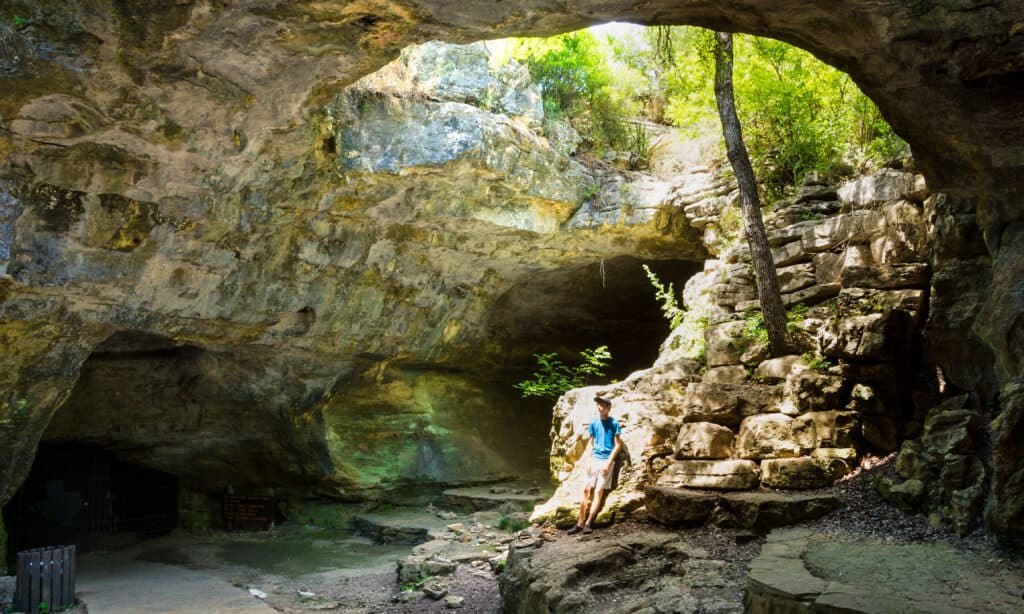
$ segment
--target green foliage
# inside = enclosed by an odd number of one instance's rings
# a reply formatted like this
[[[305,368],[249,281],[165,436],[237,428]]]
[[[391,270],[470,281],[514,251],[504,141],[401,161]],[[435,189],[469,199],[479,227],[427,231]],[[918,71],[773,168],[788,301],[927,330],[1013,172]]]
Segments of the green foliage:
[[[847,75],[819,61],[809,53],[779,41],[738,34],[735,38],[735,61],[734,76],[738,111],[756,175],[768,191],[770,201],[801,181],[804,174],[814,169],[829,174],[848,164],[861,167],[886,161],[905,152],[906,146],[882,118],[876,106],[860,92]],[[717,122],[717,111],[713,94],[713,60],[711,32],[697,28],[680,27],[670,29],[670,44],[660,43],[659,55],[672,57],[659,60],[666,68],[663,80],[667,101],[666,118],[684,130]]]
[[[513,533],[517,532],[529,526],[529,522],[521,518],[512,516],[506,512],[502,512],[496,524],[495,523],[496,528]]]
[[[814,370],[823,371],[827,371],[830,366],[831,368],[831,363],[827,358],[808,352],[801,355],[801,358],[805,365]]]
[[[617,87],[600,42],[590,31],[583,30],[544,39],[520,39],[510,55],[525,64],[534,79],[542,88],[545,116],[551,120],[566,118],[594,149],[600,150],[609,147],[618,147],[625,143],[627,135],[622,121],[630,112],[628,95]]]
[[[761,343],[768,343],[768,334],[762,313],[758,311],[751,311],[746,314],[741,332],[742,337]]]
[[[708,321],[707,314],[701,309],[683,309],[678,303],[672,283],[666,288],[656,274],[646,265],[642,266],[651,284],[655,290],[655,297],[661,304],[661,309],[664,316],[669,322],[673,331],[676,335],[672,342],[671,350],[680,351],[684,355],[699,361],[704,361],[706,341],[704,336]]]
[[[805,319],[809,308],[807,305],[801,303],[794,306],[787,311],[787,331],[792,333],[800,329]]]
[[[853,310],[858,315],[868,315],[874,313],[885,313],[890,307],[887,303],[878,296],[874,295],[859,300]]]
[[[659,138],[652,137],[649,130],[642,123],[634,123],[629,131],[629,137],[627,145],[628,165],[630,170],[643,170],[649,168],[656,155],[667,146],[667,142]]]
[[[672,329],[679,327],[682,323],[686,315],[686,311],[680,307],[675,295],[673,284],[669,283],[667,289],[664,285],[653,271],[645,264],[642,267],[648,279],[655,290],[655,297],[661,304],[661,309],[664,316],[670,323]]]
[[[535,396],[557,398],[569,390],[587,385],[592,377],[603,377],[605,368],[610,364],[611,354],[606,345],[591,349],[580,351],[581,363],[571,366],[559,360],[556,353],[533,354],[539,370],[533,373],[531,377],[514,385],[524,398]]]

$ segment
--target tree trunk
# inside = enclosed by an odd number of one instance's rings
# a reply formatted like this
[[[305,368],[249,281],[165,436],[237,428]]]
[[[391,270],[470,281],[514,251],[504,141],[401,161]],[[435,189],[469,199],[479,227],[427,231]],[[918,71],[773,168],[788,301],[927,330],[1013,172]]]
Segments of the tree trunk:
[[[761,213],[756,181],[743,139],[739,120],[735,108],[732,78],[733,64],[732,33],[715,32],[715,95],[727,148],[727,153],[738,182],[745,229],[755,274],[758,297],[767,331],[772,356],[787,355],[791,350],[786,326],[786,318],[774,263],[769,247]]]

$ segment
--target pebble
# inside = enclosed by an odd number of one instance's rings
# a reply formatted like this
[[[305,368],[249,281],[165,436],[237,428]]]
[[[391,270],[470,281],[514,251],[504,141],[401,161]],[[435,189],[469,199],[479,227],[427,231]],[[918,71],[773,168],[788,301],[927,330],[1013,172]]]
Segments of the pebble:
[[[253,588],[249,588],[248,591],[250,595],[259,599],[266,599],[268,595],[264,592],[258,589]]]
[[[446,606],[451,609],[456,609],[461,607],[464,603],[464,598],[460,596],[448,596],[445,600]]]

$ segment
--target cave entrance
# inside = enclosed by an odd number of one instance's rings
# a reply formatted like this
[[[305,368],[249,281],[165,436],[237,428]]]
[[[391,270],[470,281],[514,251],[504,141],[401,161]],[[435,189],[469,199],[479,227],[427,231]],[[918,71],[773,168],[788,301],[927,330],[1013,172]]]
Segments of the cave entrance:
[[[548,271],[531,276],[510,289],[498,302],[489,319],[489,330],[497,346],[501,348],[506,365],[517,377],[531,372],[535,365],[532,354],[556,352],[565,362],[578,363],[580,350],[607,345],[612,355],[611,367],[606,371],[608,379],[623,379],[634,371],[650,367],[658,356],[659,348],[670,331],[670,325],[663,316],[654,291],[642,267],[645,263],[666,286],[672,282],[678,301],[682,303],[681,292],[686,280],[703,269],[703,263],[683,260],[644,260],[624,256]]]
[[[113,454],[96,445],[77,443],[41,443],[30,474],[13,498],[3,509],[4,523],[9,532],[8,561],[20,550],[51,545],[75,544],[83,551],[133,542],[138,539],[165,534],[177,527],[178,479],[172,475],[118,460]]]

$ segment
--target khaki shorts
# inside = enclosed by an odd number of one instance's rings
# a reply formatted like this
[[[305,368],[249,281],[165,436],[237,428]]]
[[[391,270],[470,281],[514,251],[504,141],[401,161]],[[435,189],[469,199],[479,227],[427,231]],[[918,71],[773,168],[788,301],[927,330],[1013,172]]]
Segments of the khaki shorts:
[[[602,477],[601,470],[607,462],[607,459],[602,459],[592,458],[587,473],[584,488],[599,488],[606,490],[611,488],[614,467],[610,468],[608,472]]]

